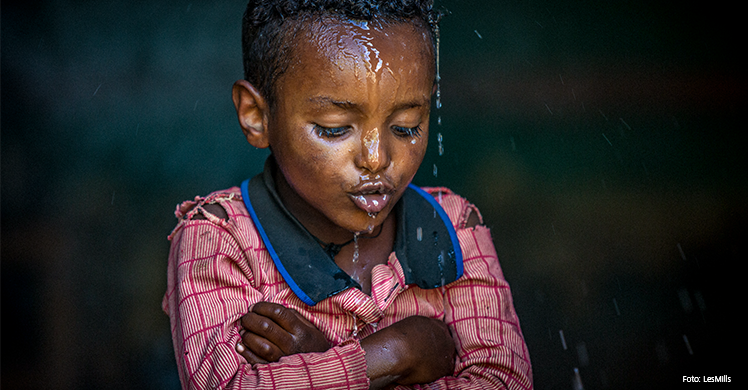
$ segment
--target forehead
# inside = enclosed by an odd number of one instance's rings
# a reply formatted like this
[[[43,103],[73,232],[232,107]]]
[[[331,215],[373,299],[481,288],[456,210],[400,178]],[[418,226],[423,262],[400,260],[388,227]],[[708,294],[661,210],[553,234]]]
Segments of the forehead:
[[[406,84],[412,87],[432,89],[434,74],[434,53],[429,29],[420,22],[361,21],[333,18],[320,18],[312,21],[308,20],[297,31],[292,41],[292,59],[281,81],[286,86],[277,92],[282,95],[291,89],[297,89],[312,85],[323,85],[352,88],[353,84],[380,85],[385,84],[393,88]]]
[[[321,56],[340,59],[353,58],[362,54],[367,55],[378,61],[380,52],[385,51],[390,55],[413,61],[422,61],[429,63],[434,62],[434,56],[429,29],[418,21],[406,22],[389,21],[377,19],[370,21],[343,19],[326,17],[315,20],[308,24],[303,29],[307,44],[301,46],[300,55]],[[305,47],[313,50],[302,50]]]

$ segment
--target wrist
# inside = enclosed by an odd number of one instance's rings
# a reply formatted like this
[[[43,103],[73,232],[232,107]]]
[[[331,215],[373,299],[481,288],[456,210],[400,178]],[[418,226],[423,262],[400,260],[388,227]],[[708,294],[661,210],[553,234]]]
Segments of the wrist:
[[[361,347],[365,351],[365,355],[367,370],[367,375],[372,384],[372,388],[378,388],[397,381],[411,369],[401,357],[407,355],[403,353],[404,347],[400,341],[391,337],[387,337],[386,332],[377,332],[361,340]]]

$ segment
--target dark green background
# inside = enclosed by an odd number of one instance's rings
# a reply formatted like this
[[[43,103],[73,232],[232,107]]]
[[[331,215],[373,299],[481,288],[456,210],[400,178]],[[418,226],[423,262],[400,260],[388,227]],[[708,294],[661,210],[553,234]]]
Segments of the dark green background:
[[[587,389],[678,388],[684,375],[730,375],[734,385],[745,380],[731,356],[743,351],[744,340],[735,319],[746,307],[736,263],[746,261],[748,211],[746,200],[745,49],[740,6],[733,2],[597,1],[449,1],[438,3],[452,12],[442,23],[441,60],[443,109],[433,111],[429,152],[415,183],[448,186],[478,204],[494,239],[530,351],[537,389],[572,389],[574,367]],[[242,75],[239,31],[244,2],[181,3],[162,1],[85,2],[81,1],[13,2],[2,2],[2,384],[4,388],[99,389],[159,389],[179,387],[167,319],[160,309],[173,208],[182,200],[237,184],[260,170],[266,153],[246,144],[237,125],[230,98],[231,84]],[[445,155],[438,156],[436,134],[442,132]]]

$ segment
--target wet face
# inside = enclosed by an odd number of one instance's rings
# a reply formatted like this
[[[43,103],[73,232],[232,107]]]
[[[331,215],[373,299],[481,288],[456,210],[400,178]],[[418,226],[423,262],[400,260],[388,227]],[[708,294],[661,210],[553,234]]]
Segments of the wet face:
[[[315,234],[325,231],[328,238],[354,232],[370,232],[387,218],[415,174],[425,154],[428,136],[428,123],[434,72],[432,47],[427,29],[409,24],[386,24],[330,20],[308,29],[294,49],[295,60],[276,85],[276,104],[268,120],[268,140],[281,172],[279,192],[290,211]]]

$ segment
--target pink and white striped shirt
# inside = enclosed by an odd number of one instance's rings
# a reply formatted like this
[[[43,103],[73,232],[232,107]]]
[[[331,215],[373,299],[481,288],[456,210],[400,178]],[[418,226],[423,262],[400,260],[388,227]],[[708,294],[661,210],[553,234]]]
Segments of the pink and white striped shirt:
[[[170,236],[171,248],[168,265],[168,283],[162,309],[169,314],[177,364],[183,389],[368,389],[365,356],[359,340],[406,317],[417,315],[441,319],[449,326],[457,349],[454,376],[442,378],[432,383],[400,388],[443,389],[471,389],[475,388],[516,389],[532,389],[532,374],[528,351],[522,335],[509,288],[498,262],[489,229],[483,226],[465,228],[467,217],[473,212],[480,214],[474,206],[445,188],[424,188],[428,193],[439,194],[438,201],[455,228],[463,258],[463,276],[441,288],[425,289],[408,284],[400,262],[393,250],[387,263],[373,268],[371,296],[355,288],[348,288],[311,306],[299,299],[276,267],[244,203],[239,188],[235,187],[179,204],[175,214],[181,220]],[[241,328],[240,320],[252,305],[260,301],[275,302],[295,309],[322,331],[332,346],[327,352],[285,356],[275,363],[250,365],[235,350]],[[207,204],[220,204],[229,215],[226,221],[202,208]],[[197,213],[202,214],[206,219],[194,218]]]

